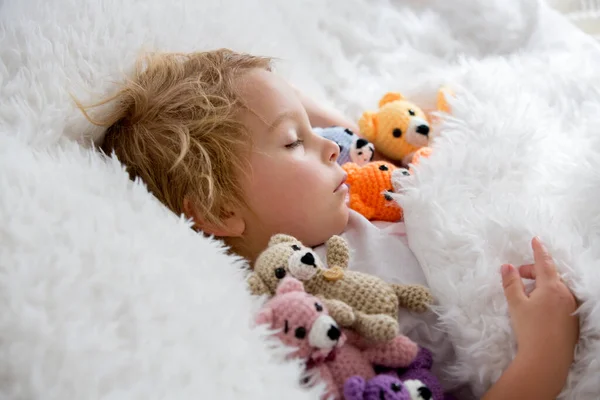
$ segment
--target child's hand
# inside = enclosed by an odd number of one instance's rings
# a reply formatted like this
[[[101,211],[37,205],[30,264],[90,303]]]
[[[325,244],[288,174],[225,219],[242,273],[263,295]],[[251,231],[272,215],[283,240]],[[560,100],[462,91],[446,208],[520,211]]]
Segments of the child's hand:
[[[518,346],[518,356],[534,359],[541,364],[547,362],[553,376],[557,379],[563,379],[558,388],[562,388],[574,356],[574,348],[577,342],[579,333],[579,324],[578,317],[573,315],[577,307],[577,301],[565,284],[561,281],[552,258],[538,238],[534,238],[532,242],[535,264],[521,266],[518,271],[511,265],[502,265],[502,277],[504,290],[508,303],[512,326],[515,332]],[[535,289],[528,296],[525,292],[521,278],[536,279]]]

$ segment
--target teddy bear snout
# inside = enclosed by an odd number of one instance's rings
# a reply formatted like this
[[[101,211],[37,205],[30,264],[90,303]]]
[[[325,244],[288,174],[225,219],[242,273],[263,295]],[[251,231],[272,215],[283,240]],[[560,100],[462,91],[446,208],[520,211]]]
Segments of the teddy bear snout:
[[[327,315],[321,315],[316,319],[311,328],[309,335],[309,344],[313,347],[321,349],[331,349],[336,346],[342,335],[341,330],[333,318]]]
[[[303,256],[301,257],[300,261],[304,264],[308,265],[309,266],[315,266],[315,258],[313,254],[309,252],[308,252]]]
[[[417,379],[412,379],[404,381],[404,383],[408,390],[411,395],[411,398],[415,399],[424,400],[431,400],[433,397],[433,393],[424,383]]]
[[[313,253],[309,251],[299,252],[301,251],[295,251],[290,257],[288,261],[288,269],[292,276],[302,281],[310,280],[316,273],[320,265],[319,261]]]
[[[411,117],[407,132],[406,140],[411,144],[415,146],[422,147],[428,145],[429,137],[431,130],[429,124],[424,118],[416,117]]]
[[[417,126],[416,131],[418,133],[427,136],[429,133],[430,129],[428,125],[422,124]]]
[[[331,340],[336,341],[338,340],[341,335],[341,331],[340,330],[337,326],[333,325],[331,325],[327,332],[327,335]]]

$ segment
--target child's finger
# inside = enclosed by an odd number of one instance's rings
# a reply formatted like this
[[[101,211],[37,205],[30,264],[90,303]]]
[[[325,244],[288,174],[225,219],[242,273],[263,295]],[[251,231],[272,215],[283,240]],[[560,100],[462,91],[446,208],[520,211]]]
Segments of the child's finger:
[[[508,304],[511,309],[517,306],[527,299],[524,286],[520,276],[515,267],[509,264],[504,264],[501,269],[503,288]]]
[[[551,256],[548,252],[546,248],[538,237],[534,237],[532,241],[532,247],[534,255],[535,265],[534,265],[536,277],[536,280],[540,282],[556,280],[559,279],[555,264]]]
[[[536,279],[535,268],[534,264],[527,264],[519,267],[519,273],[521,277],[521,278],[534,280]]]

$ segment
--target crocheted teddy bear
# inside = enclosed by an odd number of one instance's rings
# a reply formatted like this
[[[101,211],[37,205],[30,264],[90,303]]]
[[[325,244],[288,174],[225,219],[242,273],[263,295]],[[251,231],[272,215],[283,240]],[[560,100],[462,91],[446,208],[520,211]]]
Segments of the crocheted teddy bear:
[[[329,314],[327,309],[319,299],[313,296],[307,295],[301,282],[293,277],[286,277],[277,287],[275,296],[265,303],[259,312],[255,320],[257,324],[266,324],[275,329],[281,329],[275,334],[285,345],[295,348],[294,352],[290,353],[290,357],[299,358],[315,361],[323,361],[334,348],[342,346],[346,339],[338,325]]]
[[[400,379],[408,389],[411,394],[413,399],[434,400],[449,400],[454,397],[445,394],[442,386],[439,380],[431,371],[433,363],[433,358],[431,352],[425,348],[420,348],[415,360],[404,371],[398,371],[398,375]]]
[[[345,382],[343,391],[346,400],[377,400],[381,399],[392,400],[450,400],[454,397],[444,393],[442,386],[438,379],[432,374],[431,370],[433,359],[430,351],[425,348],[420,348],[418,353],[413,362],[405,369],[398,374],[392,371],[380,374],[368,380],[361,376],[354,376],[350,378]]]
[[[361,167],[353,163],[347,163],[341,167],[348,173],[347,183],[349,187],[349,207],[358,212],[370,220],[377,220],[394,222],[402,220],[403,215],[403,210],[389,195],[395,191],[392,182],[392,175],[394,171],[400,170],[400,173],[408,174],[407,170],[403,168],[399,168],[390,163],[381,161],[376,161],[367,164]]]
[[[451,109],[449,104],[447,100],[447,96],[454,96],[454,92],[450,89],[446,87],[442,87],[439,91],[437,97],[437,108],[438,112],[449,114],[451,113]],[[427,146],[424,146],[414,152],[411,159],[410,163],[414,166],[418,165],[419,161],[423,158],[427,158],[431,155],[432,151],[431,147]],[[432,113],[431,120],[432,124],[435,129],[439,123],[439,119]],[[412,167],[411,172],[412,174]]]
[[[340,153],[337,160],[338,164],[342,165],[348,162],[352,162],[362,166],[373,159],[375,149],[373,144],[364,138],[361,138],[349,129],[337,126],[327,128],[313,128],[314,132],[323,137],[337,143],[340,149]]]
[[[375,112],[365,111],[358,122],[360,132],[365,138],[372,142],[377,150],[392,160],[401,161],[405,166],[411,161],[413,153],[421,147],[427,146],[429,142],[430,124],[423,110],[413,103],[403,97],[400,93],[390,92],[385,94],[379,102],[379,110]]]
[[[344,387],[343,392],[345,400],[413,400],[408,389],[398,377],[390,374],[379,374],[367,381],[362,376],[353,376],[346,381]]]
[[[386,341],[394,338],[399,332],[397,317],[399,307],[419,312],[424,312],[432,301],[432,296],[427,289],[419,285],[409,285],[389,284],[373,275],[347,270],[350,250],[345,240],[338,236],[334,236],[327,241],[327,261],[329,268],[325,267],[313,250],[291,236],[278,233],[271,238],[267,249],[260,254],[255,263],[254,270],[248,277],[249,288],[253,294],[260,295],[264,294],[273,295],[280,281],[290,275],[302,281],[307,292],[321,298],[335,321],[344,327],[349,327],[371,341]]]
[[[307,294],[301,282],[288,276],[278,285],[275,296],[266,302],[256,318],[257,324],[266,324],[275,331],[274,335],[286,345],[297,349],[288,356],[306,359],[309,380],[315,371],[327,385],[328,392],[325,397],[340,399],[344,384],[351,376],[359,376],[369,380],[375,376],[373,364],[394,368],[407,367],[415,359],[418,349],[417,345],[405,336],[399,335],[384,343],[376,344],[369,344],[352,332],[342,332],[318,298]]]

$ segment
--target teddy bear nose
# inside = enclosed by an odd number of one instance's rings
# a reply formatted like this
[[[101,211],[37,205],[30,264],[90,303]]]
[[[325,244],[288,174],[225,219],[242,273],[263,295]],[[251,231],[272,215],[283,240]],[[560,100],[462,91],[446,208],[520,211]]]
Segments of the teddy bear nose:
[[[333,325],[328,329],[327,334],[328,338],[334,341],[338,340],[339,339],[341,335],[341,331],[340,330],[337,326]]]
[[[423,124],[418,126],[417,125],[416,132],[418,133],[427,136],[429,133],[430,129],[428,125]]]
[[[422,386],[424,387],[420,387],[418,390],[420,397],[424,399],[425,400],[431,400],[433,396],[431,391],[428,387]]]
[[[307,252],[300,260],[302,263],[310,266],[314,266],[315,264],[315,259],[313,254],[309,252]]]

